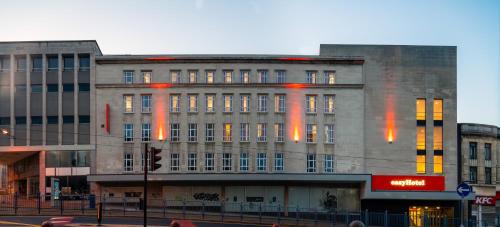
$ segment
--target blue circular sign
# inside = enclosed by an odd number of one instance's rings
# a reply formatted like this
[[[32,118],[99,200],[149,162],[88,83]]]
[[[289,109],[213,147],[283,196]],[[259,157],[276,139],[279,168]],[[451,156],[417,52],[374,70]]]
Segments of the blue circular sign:
[[[458,195],[463,198],[469,195],[472,191],[472,190],[471,186],[465,183],[462,183],[458,185],[456,190]]]

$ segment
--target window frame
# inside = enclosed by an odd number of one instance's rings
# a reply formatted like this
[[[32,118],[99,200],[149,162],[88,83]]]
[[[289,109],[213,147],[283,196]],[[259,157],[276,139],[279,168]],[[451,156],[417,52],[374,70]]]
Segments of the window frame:
[[[283,172],[284,170],[284,153],[282,152],[276,152],[274,155],[274,171],[277,172]]]
[[[309,173],[316,173],[317,171],[316,154],[309,153],[307,154],[306,155],[306,172]]]
[[[152,107],[152,95],[150,94],[142,94],[141,97],[141,112],[144,113],[151,113]]]
[[[124,81],[121,81],[125,84],[133,84],[134,82],[134,70],[123,70],[122,80]]]
[[[256,163],[256,171],[259,172],[263,172],[267,171],[267,153],[263,152],[259,152],[258,154],[257,152]]]
[[[132,123],[124,123],[123,126],[123,138],[125,143],[130,142],[134,142],[134,124]]]
[[[151,123],[147,122],[143,122],[141,125],[141,142],[151,142],[151,134],[152,130]]]
[[[188,142],[198,142],[198,134],[197,129],[198,124],[196,123],[189,123],[188,126]]]

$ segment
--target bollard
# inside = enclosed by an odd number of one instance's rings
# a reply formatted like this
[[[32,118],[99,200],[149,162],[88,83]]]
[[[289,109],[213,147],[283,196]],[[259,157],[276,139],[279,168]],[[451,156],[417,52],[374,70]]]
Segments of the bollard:
[[[41,195],[42,194],[38,193],[38,200],[37,202],[38,214],[42,213],[41,212]]]
[[[389,211],[385,210],[384,215],[384,227],[389,227],[388,222],[388,212]]]
[[[404,214],[404,227],[408,227],[409,225],[408,213],[406,211]]]
[[[97,221],[99,226],[101,226],[102,222],[103,214],[103,207],[102,207],[103,205],[100,201],[97,205]]]
[[[316,227],[318,224],[318,212],[316,208],[315,210],[314,221]]]
[[[240,221],[243,221],[243,202],[240,202]]]
[[[279,203],[278,208],[277,220],[278,226],[280,223],[281,209],[281,207]]]
[[[346,226],[348,227],[349,223],[349,214],[347,210],[346,211],[345,219],[346,221]]]
[[[365,211],[365,219],[364,217],[365,221],[364,219],[366,225],[369,226],[369,213],[367,208]]]

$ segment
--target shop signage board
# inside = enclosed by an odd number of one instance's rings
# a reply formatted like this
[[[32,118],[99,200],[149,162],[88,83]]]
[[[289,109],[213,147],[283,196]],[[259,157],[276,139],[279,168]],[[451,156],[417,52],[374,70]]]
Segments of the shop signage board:
[[[476,196],[474,202],[475,205],[493,206],[497,205],[496,204],[496,198],[492,196]]]
[[[397,175],[372,175],[372,191],[444,191],[445,187],[445,180],[444,176],[419,176]]]

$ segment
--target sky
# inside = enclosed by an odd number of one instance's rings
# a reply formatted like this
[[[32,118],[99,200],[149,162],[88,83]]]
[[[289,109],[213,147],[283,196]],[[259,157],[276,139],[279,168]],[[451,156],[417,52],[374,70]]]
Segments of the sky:
[[[452,0],[393,1],[389,0],[372,1],[368,0],[335,1],[305,0],[189,0],[155,1],[137,0],[33,1],[17,0],[1,2],[0,11],[0,41],[96,39],[104,54],[319,54],[319,45],[328,43],[337,44],[397,44],[420,45],[444,45],[457,46],[458,106],[458,122],[467,122],[500,125],[500,0],[476,0],[472,1]]]

